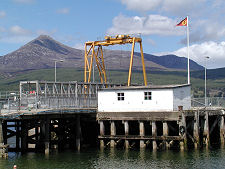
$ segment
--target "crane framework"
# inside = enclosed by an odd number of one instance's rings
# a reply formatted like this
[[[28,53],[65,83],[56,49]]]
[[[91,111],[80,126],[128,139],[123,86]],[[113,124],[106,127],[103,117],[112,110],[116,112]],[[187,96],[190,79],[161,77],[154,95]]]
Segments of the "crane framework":
[[[115,45],[132,44],[132,48],[131,52],[129,70],[127,85],[130,86],[131,84],[131,79],[133,60],[135,44],[138,43],[140,44],[140,50],[142,63],[143,75],[144,83],[145,87],[147,85],[147,81],[145,68],[143,50],[142,43],[142,39],[139,37],[132,37],[128,35],[117,35],[114,37],[110,36],[106,36],[104,41],[90,41],[85,43],[85,50],[84,63],[85,61],[84,70],[84,82],[89,82],[91,81],[92,69],[93,63],[95,58],[96,65],[98,69],[101,82],[102,83],[107,83],[107,80],[105,67],[102,47],[105,46]]]

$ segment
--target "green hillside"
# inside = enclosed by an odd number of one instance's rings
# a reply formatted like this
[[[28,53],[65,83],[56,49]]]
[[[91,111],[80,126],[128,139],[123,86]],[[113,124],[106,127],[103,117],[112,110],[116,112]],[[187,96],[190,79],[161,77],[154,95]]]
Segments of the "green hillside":
[[[54,69],[40,69],[42,70],[27,71],[14,74],[12,77],[5,77],[2,75],[0,75],[0,91],[19,90],[19,81],[41,80],[48,81],[54,81]],[[187,79],[186,76],[186,72],[179,71],[174,72],[172,71],[168,72],[164,71],[152,71],[147,73],[148,84],[160,85],[167,84],[181,84],[186,83]],[[79,69],[65,68],[57,68],[57,81],[83,81],[83,70]],[[215,79],[207,79],[207,87],[211,96],[223,95],[225,92],[225,78],[221,78]],[[195,96],[203,96],[204,92],[204,79],[201,74],[202,73],[196,72],[199,73],[195,76],[195,72],[192,72],[191,82],[192,86],[192,91]],[[112,83],[127,83],[128,71],[117,71],[113,70],[107,72],[108,81]],[[143,84],[142,72],[136,71],[132,73],[132,83],[139,84]],[[98,79],[97,71],[95,71],[95,81],[99,83],[99,77]]]

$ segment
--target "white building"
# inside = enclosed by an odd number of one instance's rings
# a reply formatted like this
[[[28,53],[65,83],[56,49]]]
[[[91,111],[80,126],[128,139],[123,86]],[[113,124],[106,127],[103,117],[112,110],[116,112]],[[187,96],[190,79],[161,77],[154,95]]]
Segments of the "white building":
[[[187,110],[191,108],[191,86],[187,84],[181,85],[175,85],[153,86],[138,86],[124,87],[110,88],[100,89],[98,92],[98,112],[140,112],[161,111],[178,111],[178,106],[182,106],[183,110]]]

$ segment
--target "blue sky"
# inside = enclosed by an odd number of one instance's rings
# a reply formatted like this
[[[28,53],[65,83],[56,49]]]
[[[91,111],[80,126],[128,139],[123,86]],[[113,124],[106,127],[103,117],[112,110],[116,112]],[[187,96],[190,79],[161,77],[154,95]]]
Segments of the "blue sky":
[[[223,17],[225,13],[224,9],[225,5],[224,0],[85,0],[87,1],[74,0],[1,0],[0,5],[0,55],[4,55],[17,49],[31,40],[42,34],[46,34],[59,41],[69,46],[82,49],[85,42],[89,40],[93,41],[103,39],[105,35],[128,34],[133,34],[141,33],[143,40],[144,52],[158,55],[165,54],[175,54],[179,56],[186,57],[187,53],[186,46],[186,27],[176,27],[175,25],[188,15],[190,20],[190,58],[204,66],[205,55],[210,57],[207,63],[207,68],[212,68],[225,67],[225,22]],[[125,46],[116,48],[123,50],[129,50],[131,47]]]

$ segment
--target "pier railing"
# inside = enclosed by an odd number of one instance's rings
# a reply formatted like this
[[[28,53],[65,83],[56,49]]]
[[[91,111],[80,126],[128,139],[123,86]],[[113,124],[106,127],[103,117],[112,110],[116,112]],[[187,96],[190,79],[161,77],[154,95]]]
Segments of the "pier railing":
[[[0,106],[1,112],[13,112],[21,110],[44,109],[62,109],[69,108],[97,108],[97,91],[102,88],[111,87],[121,86],[121,84],[108,84],[94,83],[70,82],[53,82],[31,81],[21,81],[20,84],[20,92],[0,92],[0,96],[2,96],[0,102]],[[225,97],[206,97],[206,106],[219,107],[225,107]],[[191,107],[205,107],[205,98],[204,97],[200,98],[191,98]]]
[[[207,106],[208,107],[212,106],[213,107],[225,107],[225,97],[207,97],[206,100],[206,106],[205,103],[205,98],[203,97],[201,98],[192,98],[191,102],[191,106],[194,107],[203,107]]]
[[[49,109],[82,108],[97,108],[97,91],[102,88],[111,87],[122,86],[119,84],[109,84],[93,83],[71,82],[53,82],[31,81],[21,81],[20,84],[20,90],[19,94],[14,97],[10,97],[6,99],[3,105],[2,104],[1,112],[13,112],[22,110],[43,109]]]

